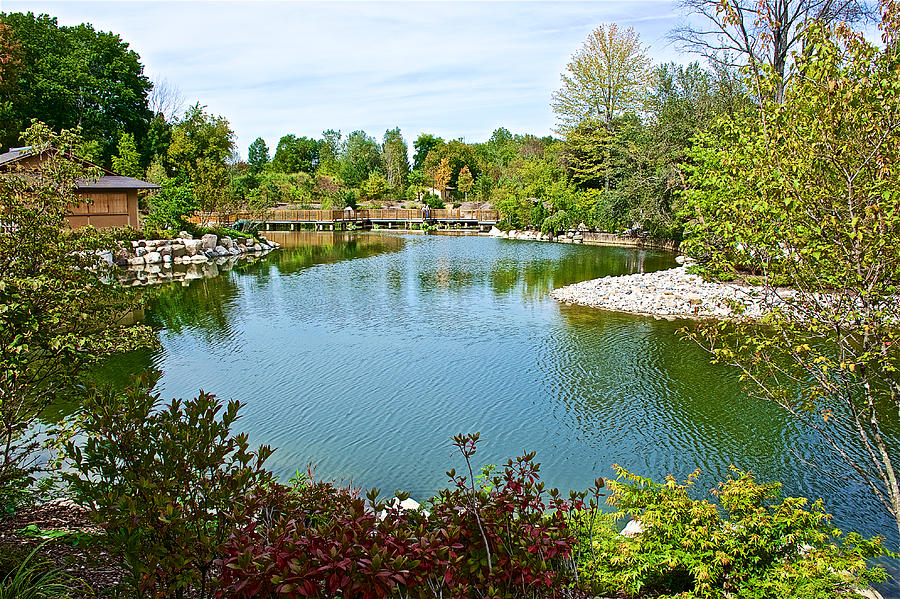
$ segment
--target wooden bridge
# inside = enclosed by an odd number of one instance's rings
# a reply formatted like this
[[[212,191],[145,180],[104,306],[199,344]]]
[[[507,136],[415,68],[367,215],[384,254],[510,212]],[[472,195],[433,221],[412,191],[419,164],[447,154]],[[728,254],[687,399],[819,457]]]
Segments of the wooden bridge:
[[[360,210],[271,210],[263,214],[255,213],[215,214],[207,216],[195,216],[192,220],[199,223],[230,225],[238,220],[245,219],[260,222],[265,230],[277,230],[283,227],[289,230],[294,230],[306,226],[321,230],[347,229],[350,225],[362,228],[382,227],[389,228],[410,228],[414,225],[424,224],[463,228],[486,229],[498,222],[499,218],[497,211],[491,210],[471,210],[449,209],[432,210],[410,209],[364,209]]]

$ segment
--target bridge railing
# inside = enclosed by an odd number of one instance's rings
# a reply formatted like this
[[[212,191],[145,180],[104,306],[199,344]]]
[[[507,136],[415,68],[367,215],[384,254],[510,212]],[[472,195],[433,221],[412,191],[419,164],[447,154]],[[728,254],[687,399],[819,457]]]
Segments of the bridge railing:
[[[427,212],[419,209],[364,209],[355,211],[345,210],[296,210],[274,209],[267,212],[264,221],[329,223],[338,222],[352,222],[376,220],[389,221],[423,221]],[[428,220],[495,222],[500,219],[497,211],[489,210],[436,209],[427,211]],[[240,219],[259,220],[260,215],[247,212],[225,214],[215,213],[192,216],[189,221],[199,224],[209,223],[213,224],[230,223]]]

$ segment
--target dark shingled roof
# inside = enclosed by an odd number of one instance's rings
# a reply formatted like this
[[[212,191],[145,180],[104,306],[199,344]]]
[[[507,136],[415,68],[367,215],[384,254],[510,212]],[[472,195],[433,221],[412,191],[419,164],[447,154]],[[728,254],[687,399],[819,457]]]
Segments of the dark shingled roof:
[[[96,180],[79,180],[77,184],[77,189],[159,189],[161,186],[126,176],[114,175],[104,175]]]
[[[130,177],[115,174],[105,169],[101,169],[107,174],[102,174],[100,178],[96,180],[92,180],[82,179],[77,182],[77,188],[82,190],[101,189],[159,189],[161,186]],[[25,157],[32,153],[31,148],[16,148],[4,153],[0,154],[0,166]],[[83,162],[90,164],[86,161]]]

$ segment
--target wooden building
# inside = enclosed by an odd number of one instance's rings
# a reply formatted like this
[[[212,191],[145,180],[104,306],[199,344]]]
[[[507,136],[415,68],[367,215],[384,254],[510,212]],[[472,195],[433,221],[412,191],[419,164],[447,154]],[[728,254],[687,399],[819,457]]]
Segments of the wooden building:
[[[98,228],[130,226],[140,230],[137,190],[158,189],[158,185],[117,174],[87,161],[81,160],[86,166],[100,168],[101,176],[95,180],[81,180],[77,183],[76,194],[85,200],[73,206],[67,218],[70,227],[75,228],[91,225]],[[0,171],[7,171],[13,168],[28,169],[30,163],[38,162],[39,156],[28,147],[14,148],[0,156]]]

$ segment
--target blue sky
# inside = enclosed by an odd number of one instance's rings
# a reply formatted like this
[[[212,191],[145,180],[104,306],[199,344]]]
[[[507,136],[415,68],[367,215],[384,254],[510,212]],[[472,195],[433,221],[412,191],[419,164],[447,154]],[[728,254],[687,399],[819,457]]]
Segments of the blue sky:
[[[324,129],[363,130],[380,139],[386,129],[399,126],[408,142],[423,132],[475,142],[485,140],[498,125],[517,133],[551,134],[555,120],[548,103],[569,58],[596,25],[608,21],[635,28],[655,61],[689,61],[665,40],[665,35],[679,20],[671,0],[571,2],[177,2],[65,2],[0,0],[0,10],[43,12],[57,17],[61,26],[89,22],[99,29],[117,33],[139,53],[151,79],[165,79],[179,88],[189,104],[198,101],[231,121],[242,156],[254,138],[261,135],[272,149],[284,133],[319,137]]]

